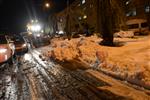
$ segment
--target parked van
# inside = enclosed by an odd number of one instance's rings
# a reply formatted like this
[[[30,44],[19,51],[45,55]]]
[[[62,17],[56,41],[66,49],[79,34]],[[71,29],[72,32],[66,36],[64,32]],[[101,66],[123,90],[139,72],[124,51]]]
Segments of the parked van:
[[[128,27],[128,31],[133,31],[135,35],[143,35],[148,34],[149,27],[148,26],[147,20],[143,19],[130,19],[132,20],[128,20],[126,23],[126,24]]]

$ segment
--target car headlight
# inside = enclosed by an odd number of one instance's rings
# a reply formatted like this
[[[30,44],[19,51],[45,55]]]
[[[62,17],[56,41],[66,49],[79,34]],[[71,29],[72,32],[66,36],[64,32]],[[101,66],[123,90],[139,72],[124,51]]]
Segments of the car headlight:
[[[26,44],[23,44],[22,47],[26,47]]]
[[[7,52],[7,49],[2,48],[1,50],[0,48],[0,53],[4,53]]]
[[[40,37],[42,35],[38,34],[37,33],[37,37]]]

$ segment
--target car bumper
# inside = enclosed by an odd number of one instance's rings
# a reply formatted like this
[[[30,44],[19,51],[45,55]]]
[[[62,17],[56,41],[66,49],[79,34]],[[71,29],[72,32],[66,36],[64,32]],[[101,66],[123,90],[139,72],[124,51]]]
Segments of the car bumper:
[[[21,53],[29,51],[28,50],[28,48],[26,47],[22,48],[18,47],[15,49],[16,53]]]

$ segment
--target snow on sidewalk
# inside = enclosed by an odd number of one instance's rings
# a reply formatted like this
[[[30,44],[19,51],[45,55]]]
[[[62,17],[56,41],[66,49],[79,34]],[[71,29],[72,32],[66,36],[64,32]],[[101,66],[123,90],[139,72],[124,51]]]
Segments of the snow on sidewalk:
[[[98,72],[98,71],[91,70],[87,70],[86,73],[88,75],[97,79],[97,80],[107,82],[105,83],[110,84],[106,86],[98,87],[100,90],[111,91],[111,92],[121,96],[127,97],[131,99],[132,100],[148,100],[150,99],[150,95],[149,97],[145,92],[137,90],[128,86],[123,84],[117,80],[113,79],[110,77]]]
[[[149,36],[142,38],[130,39],[132,38],[115,38],[115,41],[119,41],[127,43],[124,46],[120,47],[112,47],[102,46],[98,44],[101,40],[101,39],[95,36],[90,36],[92,37],[83,37],[69,40],[52,40],[51,45],[52,49],[48,50],[49,51],[46,50],[43,54],[46,56],[54,59],[61,62],[77,60],[85,63],[91,66],[95,66],[99,64],[99,69],[114,76],[130,82],[144,87],[150,89],[150,61],[150,36]],[[96,52],[100,52],[99,54]],[[77,67],[78,68],[79,64]],[[68,66],[71,67],[73,66]]]

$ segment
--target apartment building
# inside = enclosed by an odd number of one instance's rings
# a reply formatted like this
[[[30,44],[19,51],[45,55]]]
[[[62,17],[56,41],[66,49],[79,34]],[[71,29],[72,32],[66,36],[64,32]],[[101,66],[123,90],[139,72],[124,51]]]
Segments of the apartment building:
[[[79,29],[83,29],[85,25],[89,27],[92,31],[97,31],[97,11],[96,13],[97,9],[96,2],[98,0],[75,0],[72,4],[68,5],[70,6],[68,7],[62,11],[58,13],[57,14],[58,28],[59,31],[64,31],[67,22],[65,21],[69,20],[69,26],[71,30],[71,32],[77,31]],[[69,13],[69,18],[67,18],[67,14]]]
[[[98,8],[98,4],[97,4],[99,0],[75,0],[75,1],[62,11],[56,14],[57,20],[58,31],[65,31],[67,20],[69,20],[69,24],[70,30],[71,32],[78,31],[79,27],[80,29],[84,29],[85,24],[88,28],[94,32],[100,32],[99,26],[100,27],[99,19],[100,15],[98,13],[100,12]],[[146,19],[150,24],[150,16],[149,18],[150,12],[150,1],[148,0],[118,0],[119,5],[122,4],[123,12],[124,10],[126,20],[135,19]],[[69,12],[69,17],[67,17],[67,15]]]
[[[126,10],[125,10],[126,12],[126,16],[127,20],[138,19],[142,20],[147,22],[147,24],[143,24],[145,27],[147,25],[149,28],[150,30],[150,0],[127,0],[125,4],[126,6]]]

